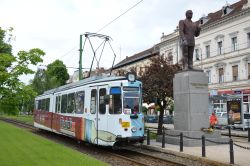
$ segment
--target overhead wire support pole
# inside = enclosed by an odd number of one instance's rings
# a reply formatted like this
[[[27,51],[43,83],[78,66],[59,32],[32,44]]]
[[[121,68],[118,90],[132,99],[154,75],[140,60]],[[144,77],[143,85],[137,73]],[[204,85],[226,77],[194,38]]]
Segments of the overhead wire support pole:
[[[80,48],[79,51],[80,53],[79,57],[80,55],[79,60],[79,70],[78,68],[79,72],[79,81],[83,79],[82,72],[82,57],[83,49],[85,45],[86,41],[86,37],[85,39],[83,47],[82,44],[82,36],[84,35],[80,35]]]
[[[80,46],[79,51],[80,53],[79,57],[80,55],[79,60],[79,81],[82,80],[82,54],[83,50],[82,45],[82,35],[80,35]]]

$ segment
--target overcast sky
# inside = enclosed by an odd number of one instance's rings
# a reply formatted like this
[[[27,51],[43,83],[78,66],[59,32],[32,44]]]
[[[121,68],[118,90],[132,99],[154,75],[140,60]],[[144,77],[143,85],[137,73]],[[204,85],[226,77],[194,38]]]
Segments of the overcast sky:
[[[13,27],[16,40],[12,42],[14,55],[21,50],[28,50],[32,48],[39,48],[45,51],[46,55],[42,64],[46,65],[57,59],[62,60],[68,67],[78,67],[79,53],[79,35],[88,32],[97,32],[109,36],[114,40],[110,41],[117,56],[115,63],[116,64],[127,56],[131,56],[135,54],[151,47],[155,44],[159,43],[162,32],[166,34],[173,32],[180,19],[185,19],[185,11],[190,9],[194,12],[193,21],[198,20],[202,15],[219,10],[226,4],[226,0],[144,0],[131,10],[108,26],[99,32],[101,28],[131,7],[141,0],[0,0],[0,26],[4,29],[8,27]],[[108,68],[111,67],[113,56],[110,51],[110,48],[106,46],[99,66]],[[87,68],[90,67],[90,62],[93,55],[89,45],[86,45],[83,57],[83,67]],[[92,40],[95,48],[101,40],[93,38]],[[33,77],[22,77],[22,81],[26,82]],[[230,5],[240,0],[227,0]],[[75,69],[68,69],[71,75]],[[32,67],[35,69],[38,67]]]

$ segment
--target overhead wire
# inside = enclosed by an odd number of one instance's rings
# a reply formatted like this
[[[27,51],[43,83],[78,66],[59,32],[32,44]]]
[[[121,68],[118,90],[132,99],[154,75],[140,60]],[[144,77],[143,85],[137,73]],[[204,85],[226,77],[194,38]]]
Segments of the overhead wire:
[[[142,2],[145,0],[141,0],[139,1],[125,11],[121,14],[115,18],[111,21],[106,24],[95,33],[98,33],[99,32],[114,22],[122,16],[134,8]],[[67,52],[59,57],[59,59],[60,59],[68,55],[78,47],[76,45],[75,47],[71,49]]]
[[[105,25],[96,32],[97,34],[99,32],[111,24],[115,21],[122,16],[135,7],[140,4],[143,0],[141,0],[135,4],[128,9],[117,17]]]

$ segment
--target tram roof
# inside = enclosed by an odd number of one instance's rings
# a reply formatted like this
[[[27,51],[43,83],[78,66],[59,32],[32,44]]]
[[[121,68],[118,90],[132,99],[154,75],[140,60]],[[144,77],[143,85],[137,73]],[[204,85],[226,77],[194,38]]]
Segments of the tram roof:
[[[42,96],[55,93],[55,92],[59,92],[65,90],[66,90],[77,87],[93,83],[106,82],[110,81],[123,80],[127,80],[127,78],[123,76],[95,76],[91,77],[81,80],[77,82],[72,83],[55,88],[44,92],[42,95],[40,95],[38,96]]]

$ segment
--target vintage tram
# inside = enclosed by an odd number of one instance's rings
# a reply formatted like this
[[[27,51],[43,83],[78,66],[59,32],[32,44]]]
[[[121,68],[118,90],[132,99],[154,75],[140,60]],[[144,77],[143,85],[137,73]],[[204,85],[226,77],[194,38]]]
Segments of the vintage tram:
[[[135,79],[135,75],[129,73],[126,77],[118,76],[120,77],[112,76],[108,77],[98,76],[92,77],[47,91],[35,98],[34,123],[35,127],[46,130],[65,135],[94,144],[105,146],[118,146],[124,143],[142,142],[144,139],[144,117],[142,113],[142,86],[141,82]]]

